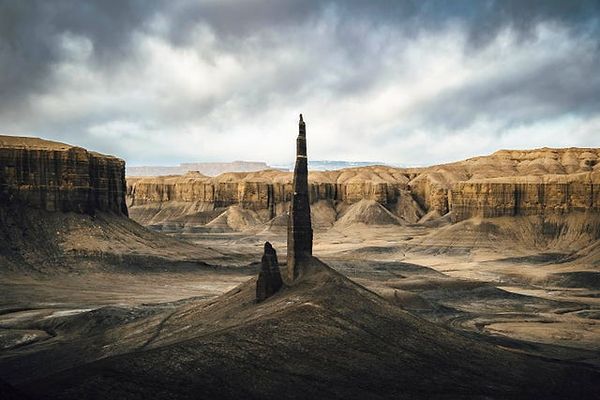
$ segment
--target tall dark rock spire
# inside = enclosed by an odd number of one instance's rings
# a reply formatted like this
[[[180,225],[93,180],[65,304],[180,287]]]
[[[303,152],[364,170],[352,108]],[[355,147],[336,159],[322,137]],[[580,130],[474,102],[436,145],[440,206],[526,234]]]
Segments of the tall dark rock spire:
[[[310,208],[308,186],[308,170],[306,144],[306,126],[303,120],[302,114],[300,114],[299,127],[299,134],[297,140],[297,153],[293,181],[293,193],[290,207],[288,225],[287,252],[287,257],[288,279],[291,282],[300,275],[302,262],[310,259],[312,255],[312,246],[313,234],[311,223]]]

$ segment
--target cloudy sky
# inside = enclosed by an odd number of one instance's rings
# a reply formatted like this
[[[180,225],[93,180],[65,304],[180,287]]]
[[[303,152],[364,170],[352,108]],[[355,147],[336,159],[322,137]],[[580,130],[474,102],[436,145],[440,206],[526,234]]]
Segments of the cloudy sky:
[[[600,1],[553,0],[393,1],[240,0],[162,1],[0,0],[0,132],[4,134],[38,136],[124,157],[130,165],[171,165],[191,161],[260,160],[275,164],[292,160],[299,112],[303,113],[307,122],[310,159],[381,161],[395,164],[420,165],[451,161],[508,148],[600,146]]]

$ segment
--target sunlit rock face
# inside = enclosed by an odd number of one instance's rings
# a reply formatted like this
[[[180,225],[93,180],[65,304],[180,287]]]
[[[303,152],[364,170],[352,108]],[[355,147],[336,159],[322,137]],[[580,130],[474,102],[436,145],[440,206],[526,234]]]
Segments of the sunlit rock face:
[[[118,158],[88,151],[82,148],[35,138],[0,136],[0,204],[4,206],[24,206],[54,212],[73,212],[93,215],[97,211],[107,211],[127,215],[125,172],[125,162]]]
[[[277,203],[290,202],[293,191],[293,174],[274,170],[269,170],[251,173],[229,173],[214,177],[208,177],[195,172],[189,172],[184,175],[157,177],[127,177],[129,202],[133,207],[160,202],[204,202],[220,206],[241,205],[245,208],[256,210],[266,209]],[[405,176],[387,177],[390,167],[367,167],[363,169],[336,171],[318,171],[308,175],[308,192],[311,203],[321,200],[339,201],[352,204],[364,199],[375,200],[382,204],[392,203],[396,201],[402,189],[406,189],[408,180]]]
[[[313,171],[308,174],[308,198],[312,208],[325,206],[336,219],[343,217],[344,207],[364,201],[375,201],[407,223],[416,223],[425,217],[427,221],[450,213],[455,221],[477,216],[497,216],[528,215],[540,212],[566,213],[576,211],[598,211],[598,198],[600,179],[600,149],[575,148],[561,149],[545,149],[512,151],[506,150],[453,163],[422,168],[396,168],[384,166],[373,166],[331,171]],[[258,214],[257,221],[263,224],[273,218],[287,214],[293,191],[293,174],[276,170],[245,173],[227,173],[214,178],[192,172],[185,175],[165,177],[128,178],[128,200],[132,217],[142,224],[163,224],[173,220],[186,224],[190,220],[206,224],[216,217],[214,210],[235,206]],[[336,221],[314,221],[317,213],[313,211],[313,228],[328,225]]]
[[[474,217],[500,217],[505,216],[563,214],[574,212],[600,212],[600,174],[582,173],[578,175],[530,178],[507,178],[499,180],[484,180],[476,182],[463,182],[456,184],[449,194],[449,201],[454,221],[458,221]]]

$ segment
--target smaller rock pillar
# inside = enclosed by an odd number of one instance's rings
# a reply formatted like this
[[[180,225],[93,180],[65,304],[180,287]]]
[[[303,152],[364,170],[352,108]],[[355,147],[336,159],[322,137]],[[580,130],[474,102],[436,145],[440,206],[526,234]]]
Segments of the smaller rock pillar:
[[[264,253],[261,260],[261,269],[258,277],[256,289],[256,298],[257,302],[263,301],[275,294],[282,287],[282,280],[276,252],[275,250],[269,242],[265,242],[264,249]]]

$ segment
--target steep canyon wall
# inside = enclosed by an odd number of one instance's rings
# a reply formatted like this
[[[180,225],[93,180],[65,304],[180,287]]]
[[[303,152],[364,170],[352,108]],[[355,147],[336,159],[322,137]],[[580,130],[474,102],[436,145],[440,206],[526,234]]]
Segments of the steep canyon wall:
[[[458,221],[474,217],[491,217],[527,215],[565,214],[571,212],[600,212],[600,180],[598,174],[592,174],[588,173],[574,176],[547,178],[508,178],[500,181],[488,180],[469,182],[458,182],[449,192],[449,202],[454,220]]]
[[[127,215],[125,172],[125,162],[118,158],[88,151],[82,148],[35,138],[0,136],[0,206],[22,206],[54,212],[59,211],[92,214],[96,211],[107,211]]]

